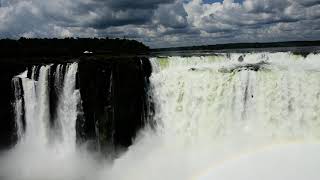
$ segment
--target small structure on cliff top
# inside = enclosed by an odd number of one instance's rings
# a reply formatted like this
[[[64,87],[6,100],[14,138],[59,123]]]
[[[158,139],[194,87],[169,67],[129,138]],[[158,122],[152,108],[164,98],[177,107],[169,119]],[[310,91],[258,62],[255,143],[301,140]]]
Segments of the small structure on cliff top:
[[[92,54],[94,52],[88,51],[84,51],[83,54]]]

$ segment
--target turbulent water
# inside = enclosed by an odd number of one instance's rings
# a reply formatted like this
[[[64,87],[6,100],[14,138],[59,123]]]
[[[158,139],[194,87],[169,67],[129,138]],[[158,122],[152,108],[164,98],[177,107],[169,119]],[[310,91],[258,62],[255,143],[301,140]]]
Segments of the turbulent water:
[[[58,138],[60,143],[67,147],[75,147],[76,137],[75,127],[77,115],[77,106],[80,100],[79,90],[75,90],[76,81],[77,63],[65,65],[66,71],[64,74],[62,65],[58,65],[56,69],[53,69],[52,65],[40,66],[33,66],[31,74],[31,78],[27,78],[28,71],[25,72],[13,79],[13,81],[15,92],[23,92],[23,95],[15,93],[16,97],[15,104],[17,131],[20,143],[28,144],[34,146],[45,146],[53,142]],[[53,123],[55,123],[53,128],[50,127],[50,115],[49,75],[50,71],[54,71],[54,75],[55,79],[54,84],[57,93],[59,94],[58,99],[56,118]],[[21,119],[22,110],[25,110],[25,120]],[[37,69],[39,71],[37,79],[36,77]],[[25,127],[22,126],[24,120],[25,122]],[[16,82],[21,80],[21,84]]]
[[[312,54],[306,57],[299,56],[288,53],[254,53],[250,54],[220,54],[216,56],[190,57],[167,57],[150,59],[153,67],[153,72],[150,78],[151,86],[149,92],[155,104],[155,114],[151,121],[152,127],[146,127],[140,132],[133,145],[114,160],[103,160],[75,145],[75,128],[77,108],[80,98],[79,92],[75,88],[75,74],[77,70],[77,64],[69,64],[66,71],[62,76],[59,65],[56,69],[56,86],[61,87],[55,129],[49,128],[48,94],[47,75],[52,68],[48,66],[41,66],[38,79],[32,75],[31,79],[26,77],[27,72],[16,77],[22,79],[23,101],[21,99],[21,91],[17,89],[15,107],[17,124],[20,141],[18,145],[5,155],[0,164],[0,174],[6,179],[56,179],[80,179],[103,179],[122,180],[143,179],[148,180],[167,179],[174,180],[197,179],[203,180],[210,179],[224,180],[289,179],[319,179],[320,173],[317,168],[320,161],[320,56]],[[25,127],[20,115],[24,105],[26,113]],[[16,79],[12,79],[15,86],[20,86]],[[59,80],[64,75],[63,81]]]
[[[245,62],[237,62],[239,54],[232,54],[229,58],[224,56],[216,57],[196,57],[186,58],[174,57],[163,59],[153,59],[159,72],[155,72],[151,79],[154,85],[154,95],[159,105],[157,116],[157,121],[162,131],[170,137],[175,136],[179,137],[183,143],[196,143],[200,141],[211,142],[221,141],[225,142],[226,138],[246,142],[250,141],[249,145],[256,140],[260,143],[272,141],[294,141],[319,139],[320,135],[320,111],[319,107],[320,101],[320,63],[318,55],[311,55],[306,58],[285,53],[277,53],[273,54],[249,54],[244,57]],[[250,69],[255,65],[259,66],[258,72]]]

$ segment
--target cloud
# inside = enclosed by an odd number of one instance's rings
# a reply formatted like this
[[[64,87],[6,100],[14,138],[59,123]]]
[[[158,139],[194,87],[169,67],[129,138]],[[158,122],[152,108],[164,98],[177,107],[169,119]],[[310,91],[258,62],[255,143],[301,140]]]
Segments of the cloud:
[[[186,4],[185,5],[189,18],[189,23],[202,31],[200,39],[202,37],[208,39],[206,44],[225,42],[246,42],[267,41],[292,40],[319,39],[320,37],[319,29],[320,25],[317,23],[320,15],[319,6],[314,0],[312,6],[305,7],[305,4],[311,1],[275,0],[246,0],[242,3],[236,3],[231,0],[226,0],[220,3],[203,4],[201,0],[193,0]],[[305,30],[307,26],[311,30]]]
[[[33,0],[2,0],[0,8],[0,38],[39,37],[66,37],[70,36],[81,37],[125,37],[139,40],[153,47],[178,46],[238,42],[256,42],[286,40],[311,40],[320,39],[320,0],[245,0],[240,3],[239,1],[228,0],[212,3],[205,3],[201,0],[141,0],[137,1],[129,0],[57,0],[53,1]]]
[[[174,1],[170,0],[141,0],[137,1],[123,0],[97,0],[103,2],[110,7],[118,9],[155,9],[158,5],[162,4],[171,3]]]
[[[184,8],[182,2],[177,2],[173,4],[166,4],[159,6],[154,16],[154,24],[162,25],[167,27],[171,27],[177,29],[179,29],[184,28],[188,26],[187,18],[186,18],[188,14],[187,13]]]
[[[297,2],[304,6],[310,6],[319,5],[320,4],[320,0],[302,0]]]

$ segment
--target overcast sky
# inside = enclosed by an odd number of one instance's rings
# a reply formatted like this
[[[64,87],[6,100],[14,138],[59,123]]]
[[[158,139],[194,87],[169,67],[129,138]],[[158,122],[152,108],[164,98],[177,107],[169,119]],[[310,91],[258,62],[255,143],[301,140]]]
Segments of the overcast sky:
[[[215,44],[219,43],[281,41],[294,40],[320,40],[320,0],[196,0],[0,0],[0,38],[39,37],[124,37],[138,40],[152,47],[184,46],[190,45]]]

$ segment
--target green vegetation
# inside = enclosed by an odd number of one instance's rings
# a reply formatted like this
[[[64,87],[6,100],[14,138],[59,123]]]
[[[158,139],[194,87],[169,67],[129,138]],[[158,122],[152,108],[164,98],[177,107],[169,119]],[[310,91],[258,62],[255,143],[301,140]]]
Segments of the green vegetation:
[[[265,48],[271,48],[290,47],[299,47],[316,46],[320,46],[320,41],[291,41],[289,42],[281,42],[261,43],[240,43],[220,44],[212,45],[196,46],[182,47],[164,48],[156,49],[152,50],[155,52],[164,51],[177,51],[196,50],[215,50],[234,49],[246,49]]]
[[[142,43],[134,40],[121,39],[117,38],[115,39],[103,38],[74,38],[56,39],[58,38],[50,39],[34,39],[20,38],[19,40],[5,39],[0,40],[0,57],[35,57],[44,56],[48,57],[67,56],[75,57],[82,56],[85,51],[93,52],[93,54],[97,55],[101,54],[106,55],[140,54],[144,54],[148,52],[149,48]]]

